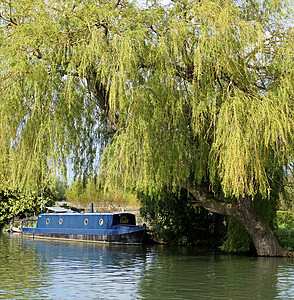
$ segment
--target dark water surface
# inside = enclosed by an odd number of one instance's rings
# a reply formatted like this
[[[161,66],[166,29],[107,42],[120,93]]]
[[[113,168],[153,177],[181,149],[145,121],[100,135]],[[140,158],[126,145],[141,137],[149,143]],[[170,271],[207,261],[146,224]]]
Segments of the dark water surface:
[[[121,246],[98,244],[36,240],[25,238],[18,234],[0,234],[0,299],[147,299],[290,299],[294,299],[294,259],[276,258],[263,258],[243,256],[225,255],[208,249],[154,246],[150,247],[136,246]]]

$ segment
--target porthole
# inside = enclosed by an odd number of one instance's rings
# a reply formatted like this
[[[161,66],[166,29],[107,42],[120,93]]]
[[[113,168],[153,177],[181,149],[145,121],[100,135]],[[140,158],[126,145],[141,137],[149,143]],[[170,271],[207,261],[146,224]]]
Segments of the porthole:
[[[88,225],[88,219],[85,219],[84,221],[84,225]]]
[[[62,217],[60,220],[59,218],[59,225],[62,225],[63,221]]]
[[[46,221],[47,226],[50,222],[50,219],[48,217],[46,220]]]
[[[103,225],[103,221],[102,217],[99,221],[99,225],[102,226]]]

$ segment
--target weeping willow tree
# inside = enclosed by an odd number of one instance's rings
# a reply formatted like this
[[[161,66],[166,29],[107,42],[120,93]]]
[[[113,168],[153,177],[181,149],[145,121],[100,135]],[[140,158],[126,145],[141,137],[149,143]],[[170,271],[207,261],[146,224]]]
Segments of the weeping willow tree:
[[[0,182],[2,188],[14,186],[28,188],[44,184],[51,174],[63,169],[65,175],[68,159],[72,161],[77,173],[92,171],[98,148],[103,151],[99,174],[102,183],[107,187],[115,185],[152,192],[168,187],[172,189],[186,189],[198,204],[210,211],[231,216],[243,225],[251,237],[259,255],[285,255],[268,224],[253,208],[257,195],[270,204],[273,182],[282,181],[283,173],[292,164],[293,144],[294,49],[293,8],[291,2],[278,0],[250,1],[199,1],[179,0],[165,7],[156,1],[144,5],[125,0],[108,1],[78,0],[1,0],[0,69],[0,145],[1,149]]]
[[[73,160],[74,166],[78,172],[85,172],[90,169],[91,163],[96,155],[97,144],[101,131],[97,126],[97,119],[100,109],[94,101],[88,80],[95,81],[98,63],[97,53],[91,51],[95,46],[101,35],[95,35],[95,23],[88,24],[89,5],[80,3],[75,10],[75,4],[67,1],[54,2],[25,0],[23,1],[1,1],[1,96],[0,111],[1,117],[0,126],[1,146],[0,182],[3,188],[10,187],[39,188],[47,184],[51,175],[61,172],[65,173],[69,158]],[[94,5],[92,15],[100,16],[99,6]]]

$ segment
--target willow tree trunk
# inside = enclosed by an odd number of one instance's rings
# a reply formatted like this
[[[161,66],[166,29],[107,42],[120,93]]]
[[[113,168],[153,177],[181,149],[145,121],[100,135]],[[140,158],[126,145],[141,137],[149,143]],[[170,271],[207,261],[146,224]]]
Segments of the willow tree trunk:
[[[282,256],[286,255],[286,251],[280,246],[275,235],[264,219],[260,217],[252,207],[252,202],[251,197],[243,197],[238,200],[237,210],[231,215],[242,224],[252,238],[254,245],[259,256]]]
[[[209,211],[216,213],[233,217],[242,224],[249,234],[253,241],[258,255],[261,256],[293,256],[293,252],[284,250],[279,244],[273,232],[264,219],[259,216],[252,206],[252,197],[241,197],[234,203],[219,202],[210,194],[200,187],[194,188],[185,188],[193,195],[198,204],[199,204]]]

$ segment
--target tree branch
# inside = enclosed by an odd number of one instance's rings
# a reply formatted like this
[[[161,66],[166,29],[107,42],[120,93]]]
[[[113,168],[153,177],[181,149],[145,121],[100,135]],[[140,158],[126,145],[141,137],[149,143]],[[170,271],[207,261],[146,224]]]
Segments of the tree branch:
[[[187,184],[183,186],[195,199],[198,204],[207,210],[211,212],[225,215],[230,216],[236,216],[237,212],[237,208],[235,204],[222,201],[221,202],[216,200],[214,195],[213,194],[206,191],[201,187],[200,186],[192,187]]]

